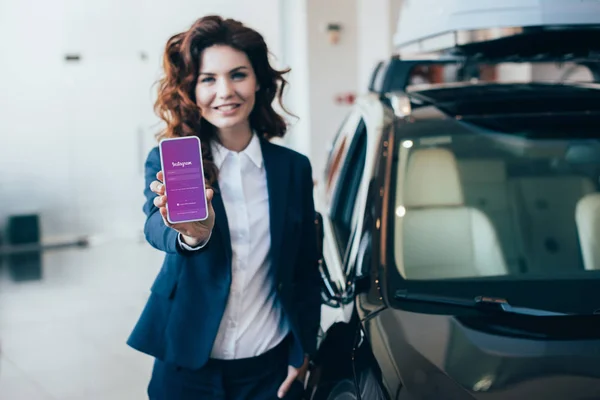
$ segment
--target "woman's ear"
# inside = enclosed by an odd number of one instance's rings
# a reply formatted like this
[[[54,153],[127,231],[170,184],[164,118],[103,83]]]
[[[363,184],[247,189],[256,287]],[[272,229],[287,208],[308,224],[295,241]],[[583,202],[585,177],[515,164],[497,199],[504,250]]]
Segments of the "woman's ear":
[[[260,89],[260,84],[258,83],[257,82],[255,91],[258,92]]]

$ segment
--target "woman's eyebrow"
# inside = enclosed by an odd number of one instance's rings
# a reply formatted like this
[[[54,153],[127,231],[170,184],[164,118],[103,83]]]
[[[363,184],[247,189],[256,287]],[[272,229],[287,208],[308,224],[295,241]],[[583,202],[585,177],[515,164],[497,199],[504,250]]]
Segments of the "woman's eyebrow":
[[[232,73],[242,69],[248,69],[248,67],[246,66],[238,66],[230,71],[229,73]],[[216,74],[212,72],[202,71],[201,70],[200,75],[207,75],[211,76],[216,75]]]

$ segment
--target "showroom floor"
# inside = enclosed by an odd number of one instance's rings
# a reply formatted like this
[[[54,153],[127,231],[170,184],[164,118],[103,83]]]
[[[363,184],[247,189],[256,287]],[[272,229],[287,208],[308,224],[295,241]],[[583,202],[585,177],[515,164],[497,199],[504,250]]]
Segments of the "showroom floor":
[[[162,255],[146,244],[133,241],[129,243],[117,242],[90,247],[47,251],[43,256],[41,264],[34,262],[14,264],[5,261],[0,272],[0,399],[13,400],[136,400],[148,399],[145,393],[153,359],[128,348],[125,341],[147,298],[150,286],[162,262]]]

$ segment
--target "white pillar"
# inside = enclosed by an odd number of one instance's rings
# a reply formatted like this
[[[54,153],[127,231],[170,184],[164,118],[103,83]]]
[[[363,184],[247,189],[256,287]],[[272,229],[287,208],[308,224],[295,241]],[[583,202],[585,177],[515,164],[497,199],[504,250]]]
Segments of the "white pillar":
[[[392,53],[392,39],[395,32],[401,0],[280,0],[282,41],[282,66],[291,66],[292,71],[288,78],[291,86],[285,96],[285,105],[301,119],[289,119],[293,124],[284,142],[288,146],[305,154],[311,159],[316,180],[320,180],[324,167],[329,146],[344,118],[349,113],[350,105],[336,103],[336,96],[350,93],[359,94],[366,92],[373,68],[378,61],[389,58]],[[328,24],[340,25],[340,39],[337,44],[331,43],[326,28]]]
[[[393,52],[393,44],[392,40],[396,27],[401,0],[357,0],[357,22],[359,35],[357,43],[358,55],[357,59],[358,71],[358,90],[359,94],[367,91],[370,78],[374,68],[379,61],[389,58]]]
[[[311,143],[309,93],[308,66],[309,58],[308,37],[307,4],[307,0],[280,0],[282,45],[282,67],[290,67],[291,71],[286,77],[289,84],[284,93],[283,101],[287,109],[298,118],[287,116],[290,126],[287,134],[284,140],[284,144],[306,155],[311,158]]]

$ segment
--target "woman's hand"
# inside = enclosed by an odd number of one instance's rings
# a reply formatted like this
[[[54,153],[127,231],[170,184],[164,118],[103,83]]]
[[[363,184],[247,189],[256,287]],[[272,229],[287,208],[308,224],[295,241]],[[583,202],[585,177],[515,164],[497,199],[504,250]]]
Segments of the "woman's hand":
[[[295,380],[298,380],[304,388],[304,381],[309,365],[309,361],[308,357],[305,357],[304,364],[298,368],[294,368],[292,365],[288,366],[288,373],[287,377],[280,387],[278,391],[278,397],[282,400],[290,389]]]
[[[154,205],[158,207],[166,226],[170,227],[180,233],[183,239],[187,245],[194,247],[209,239],[211,233],[214,226],[215,217],[212,205],[213,189],[206,189],[206,194],[208,210],[208,217],[203,221],[188,222],[172,224],[167,221],[167,198],[165,194],[165,188],[163,183],[164,179],[163,171],[159,171],[156,176],[158,179],[150,184],[150,189],[158,195],[154,200]]]

